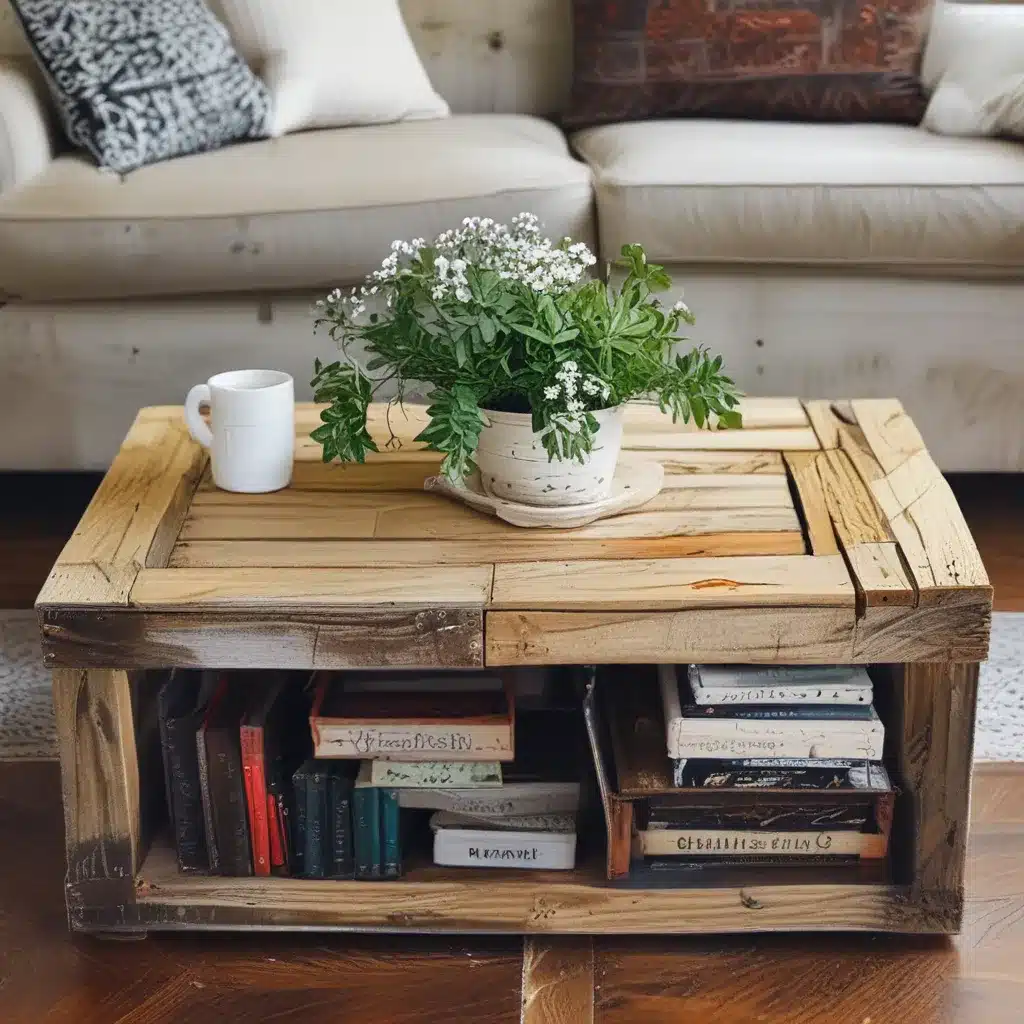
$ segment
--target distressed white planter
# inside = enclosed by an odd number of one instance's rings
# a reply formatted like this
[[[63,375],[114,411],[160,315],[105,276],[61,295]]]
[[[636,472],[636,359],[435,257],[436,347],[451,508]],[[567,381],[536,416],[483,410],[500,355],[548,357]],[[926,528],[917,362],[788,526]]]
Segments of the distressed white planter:
[[[622,406],[593,413],[601,426],[595,438],[595,448],[582,464],[576,461],[550,460],[539,437],[533,430],[531,416],[526,414],[484,411],[489,424],[482,431],[475,457],[484,489],[496,497],[535,506],[553,506],[576,505],[602,500],[610,491],[621,447],[624,413]]]

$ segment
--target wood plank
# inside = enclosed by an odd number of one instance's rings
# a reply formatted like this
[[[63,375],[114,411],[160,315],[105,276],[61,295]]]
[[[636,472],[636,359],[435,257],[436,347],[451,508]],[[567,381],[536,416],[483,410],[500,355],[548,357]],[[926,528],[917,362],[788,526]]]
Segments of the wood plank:
[[[916,898],[933,906],[946,915],[951,931],[959,928],[962,919],[975,717],[979,664],[920,664],[905,666],[896,688],[901,700],[900,770],[904,785],[908,787],[914,804],[913,890]]]
[[[775,477],[747,477],[737,476],[730,479],[741,482],[737,485],[691,487],[685,481],[696,478],[674,478],[682,484],[666,487],[637,511],[644,513],[689,509],[707,511],[740,510],[745,511],[775,509],[794,510],[793,500],[785,478]],[[773,486],[743,486],[743,482],[750,479],[762,481],[769,480],[774,482]],[[706,477],[702,480],[724,479],[719,477]]]
[[[671,434],[664,434],[653,432],[625,434],[623,440],[624,450],[690,451],[695,450],[719,451],[723,450],[740,451],[751,451],[820,450],[820,445],[813,429],[805,428],[770,428],[734,430],[682,432]]]
[[[804,402],[804,406],[808,417],[823,450],[832,450],[839,446],[839,421],[832,409],[832,400],[813,400]]]
[[[844,550],[866,608],[880,606],[892,606],[915,607],[918,595],[904,568],[897,544],[892,542],[854,544]]]
[[[864,440],[870,448],[871,459],[865,452],[859,435],[852,430],[844,436],[844,444],[858,451],[857,466],[887,518],[900,545],[923,602],[944,599],[944,592],[961,587],[983,589],[989,587],[989,580],[976,546],[950,487],[924,448],[918,431],[897,402],[855,401],[853,405]]]
[[[396,608],[483,607],[490,597],[493,569],[490,565],[460,567],[434,566],[427,568],[388,567],[344,569],[306,568],[253,568],[153,569],[141,571],[130,596],[132,606],[152,610],[279,607],[283,608],[388,606]]]
[[[783,456],[798,494],[804,522],[813,554],[826,556],[838,554],[838,548],[823,486],[817,467],[818,453],[784,452]]]
[[[126,671],[98,668],[89,670],[56,669],[53,673],[54,711],[61,764],[68,888],[73,903],[87,901],[98,886],[112,902],[130,903],[140,854],[139,842],[140,800],[138,759],[136,754],[129,679]]]
[[[337,463],[325,464],[321,461],[295,461],[291,489],[302,491],[345,491],[356,492],[379,491],[422,491],[424,480],[439,473],[441,456],[430,459],[408,457],[409,453],[400,452],[363,463]],[[212,489],[211,482],[206,489]]]
[[[771,533],[799,531],[799,521],[794,508],[747,507],[738,509],[709,510],[687,509],[649,512],[645,509],[613,517],[571,530],[545,529],[534,538],[534,543],[562,546],[563,557],[568,546],[575,550],[577,543],[594,540],[658,538],[728,533]],[[444,540],[455,538],[461,541],[481,540],[501,543],[521,537],[522,529],[478,513],[451,502],[427,515],[414,516],[406,509],[384,509],[379,514],[374,536],[378,540]]]
[[[487,562],[510,562],[565,559],[566,545],[554,544],[525,530],[495,543],[491,540],[380,541],[274,540],[216,540],[179,543],[172,554],[169,566],[179,568],[252,566],[335,567],[442,565],[477,565]],[[573,539],[570,552],[578,559],[664,558],[743,555],[789,555],[805,553],[804,539],[800,531],[731,533],[647,538]]]
[[[483,610],[461,606],[424,609],[375,606],[345,608],[283,607],[276,605],[218,609],[216,614],[191,605],[179,611],[121,610],[116,611],[47,610],[42,621],[44,662],[51,666],[88,667],[116,664],[133,669],[182,667],[315,669],[396,668],[477,668],[483,664]]]
[[[800,400],[795,398],[761,397],[747,396],[741,399],[738,409],[743,417],[743,429],[780,428],[793,428],[809,426],[808,417]],[[675,433],[680,431],[695,432],[700,430],[692,420],[688,425],[681,422],[673,423],[671,414],[662,412],[656,404],[637,401],[627,404],[625,415],[625,428],[628,433],[646,433],[650,432]]]
[[[644,890],[606,886],[597,872],[533,872],[493,871],[467,885],[464,873],[431,868],[388,882],[317,881],[276,877],[253,879],[180,874],[168,847],[156,844],[140,874],[137,897],[140,918],[153,930],[180,928],[180,908],[193,923],[215,920],[221,927],[248,925],[365,928],[394,931],[551,933],[574,934],[695,934],[781,930],[929,930],[930,921],[906,904],[905,887],[867,884],[825,884]]]
[[[658,560],[508,563],[496,565],[491,608],[596,611],[624,608],[635,610],[674,610],[693,607],[772,607],[802,605],[852,607],[855,599],[854,588],[842,556],[814,556],[670,559]]]
[[[606,611],[602,612],[546,611],[489,611],[486,624],[487,664],[493,666],[562,664],[631,664],[655,662],[760,663],[845,663],[853,660],[855,622],[853,607],[781,607],[777,608],[699,608],[676,611]]]
[[[848,456],[840,450],[829,450],[817,458],[816,463],[829,513],[837,536],[844,549],[863,543],[877,543],[891,540],[892,536],[886,522],[871,493],[860,478]]]
[[[862,429],[874,455],[884,471],[889,474],[896,470],[911,456],[926,450],[924,441],[915,425],[897,399],[852,400],[851,405],[858,426]]]
[[[663,465],[667,479],[681,475],[699,476],[703,474],[774,475],[786,475],[781,456],[778,451],[706,451],[694,450],[683,453],[669,452],[644,454],[642,458],[654,458]]]
[[[961,592],[949,592],[943,601],[923,602],[916,608],[880,605],[868,608],[857,622],[853,651],[849,660],[859,662],[958,662],[981,661],[987,657],[991,622],[991,597],[986,593],[966,590]]]
[[[594,951],[592,940],[563,936],[532,936],[525,939],[523,951],[521,1024],[591,1024],[594,1018]]]
[[[522,536],[522,529],[471,509],[458,502],[433,493],[401,492],[310,492],[285,490],[266,495],[242,495],[214,492],[197,495],[180,534],[180,541],[250,539],[283,539],[474,540],[502,540]],[[654,508],[621,515],[573,530],[543,530],[535,535],[535,541],[560,544],[590,539],[675,536],[730,532],[774,532],[799,530],[799,521],[788,495],[777,494],[762,503],[742,490],[680,489],[655,498]]]
[[[135,576],[142,567],[166,564],[183,518],[206,461],[206,452],[189,436],[179,406],[172,417],[161,408],[141,410],[113,462],[37,598],[37,605],[114,605],[126,603]]]

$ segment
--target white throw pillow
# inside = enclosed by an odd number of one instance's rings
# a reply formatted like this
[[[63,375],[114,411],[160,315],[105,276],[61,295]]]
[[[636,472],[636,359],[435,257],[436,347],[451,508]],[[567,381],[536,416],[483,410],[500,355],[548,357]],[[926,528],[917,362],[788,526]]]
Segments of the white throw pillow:
[[[274,137],[298,130],[446,117],[450,113],[447,103],[434,90],[407,31],[397,0],[212,0],[211,6],[225,22],[238,48],[261,72],[274,101],[270,132]]]
[[[923,120],[924,126],[937,134],[963,136],[986,136],[1007,135],[1024,137],[1024,4],[961,4],[941,3],[936,8],[923,63],[922,79],[926,87],[934,90]]]

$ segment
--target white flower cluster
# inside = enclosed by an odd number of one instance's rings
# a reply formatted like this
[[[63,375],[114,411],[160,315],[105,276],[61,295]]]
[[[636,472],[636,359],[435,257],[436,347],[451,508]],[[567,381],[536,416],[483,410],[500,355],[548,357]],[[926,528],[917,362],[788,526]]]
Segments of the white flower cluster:
[[[556,383],[545,387],[543,393],[546,400],[552,402],[562,401],[566,412],[572,416],[578,416],[584,412],[588,398],[595,400],[599,397],[606,401],[610,395],[610,387],[597,376],[580,372],[576,362],[570,360],[562,363],[555,376]]]
[[[466,218],[460,228],[447,231],[438,236],[431,247],[434,251],[433,276],[429,282],[433,301],[440,301],[452,295],[460,302],[469,302],[472,297],[467,276],[469,266],[496,272],[502,280],[519,282],[537,292],[562,293],[575,285],[597,261],[585,243],[572,243],[568,237],[557,246],[542,236],[538,218],[531,213],[520,213],[508,226],[488,218]],[[365,286],[355,289],[347,296],[336,290],[317,306],[355,318],[366,312],[366,299],[385,286],[413,273],[412,263],[420,260],[426,244],[423,238],[408,241],[394,241],[380,268],[369,276]]]

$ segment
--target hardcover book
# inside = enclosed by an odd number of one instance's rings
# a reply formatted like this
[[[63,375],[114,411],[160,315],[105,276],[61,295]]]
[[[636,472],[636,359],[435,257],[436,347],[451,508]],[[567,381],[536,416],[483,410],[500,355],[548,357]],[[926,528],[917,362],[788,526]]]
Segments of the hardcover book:
[[[366,691],[364,682],[355,687],[347,685],[345,673],[317,673],[316,694],[310,720],[315,756],[322,758],[350,758],[421,762],[428,759],[452,761],[512,761],[514,754],[514,693],[509,685],[495,689],[489,680],[486,689],[467,688],[464,677],[456,676],[454,689]]]
[[[318,879],[326,877],[330,855],[330,841],[328,817],[329,812],[327,778],[327,766],[321,762],[315,762],[307,769],[305,787],[304,845],[303,865],[305,877]]]
[[[883,764],[851,759],[751,759],[734,760],[691,759],[674,761],[673,779],[676,786],[684,788],[733,789],[851,790],[882,793],[892,792],[892,784]]]
[[[459,866],[567,870],[574,868],[577,836],[575,832],[522,831],[504,831],[496,829],[476,829],[436,826],[434,830],[434,863],[443,866]]]
[[[881,760],[885,729],[872,706],[867,708],[868,718],[837,717],[835,707],[828,716],[801,712],[796,715],[779,715],[785,709],[770,707],[759,715],[747,706],[739,715],[725,716],[724,710],[711,706],[715,714],[707,715],[684,711],[689,693],[680,694],[680,683],[672,666],[659,666],[668,756],[675,759],[699,758],[788,757],[812,758],[817,757]]]
[[[201,730],[204,747],[209,800],[220,873],[235,876],[247,876],[253,874],[250,836],[239,734],[239,729],[247,688],[225,673],[219,680],[216,691],[210,702]]]
[[[500,762],[402,762],[373,760],[370,779],[373,785],[397,789],[415,788],[432,789],[490,789],[502,787],[502,767]]]
[[[485,816],[524,814],[573,813],[580,807],[580,782],[525,782],[521,783],[507,783],[498,789],[398,789],[398,802],[403,809],[440,810]]]
[[[355,877],[361,879],[380,879],[383,873],[381,841],[381,821],[380,788],[372,785],[370,762],[363,762],[354,784],[352,799],[353,816],[354,866]]]
[[[354,773],[352,763],[332,763],[328,769],[328,816],[330,839],[330,859],[329,876],[335,878],[353,878],[355,873],[352,803]]]
[[[206,706],[217,683],[216,673],[175,670],[158,694],[158,716],[165,775],[167,805],[170,816],[179,867],[182,872],[207,871],[210,867],[210,858],[207,846],[196,735],[205,714]]]
[[[866,670],[860,666],[817,666],[689,665],[687,675],[694,702],[699,705],[761,704],[806,704],[871,705],[873,697],[873,687]]]
[[[797,831],[728,830],[724,829],[664,829],[639,829],[635,842],[635,854],[641,856],[656,856],[711,857],[740,855],[753,856],[855,856],[867,859],[881,858],[887,854],[888,836],[884,834],[841,830]]]

